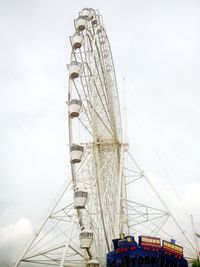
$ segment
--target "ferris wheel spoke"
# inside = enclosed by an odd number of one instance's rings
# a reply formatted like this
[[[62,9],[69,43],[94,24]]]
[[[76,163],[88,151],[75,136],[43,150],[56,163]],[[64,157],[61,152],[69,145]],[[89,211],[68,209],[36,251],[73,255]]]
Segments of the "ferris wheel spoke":
[[[85,101],[87,106],[87,110],[86,110],[85,106],[83,106],[83,109],[84,113],[86,116],[89,124],[92,125],[91,117],[90,106],[89,106],[87,101]],[[80,100],[83,101],[84,101],[84,99],[81,95],[77,86],[77,85],[73,79],[73,84]],[[83,125],[84,125],[85,129],[87,129],[87,130],[92,136],[92,133],[89,129],[83,122],[80,118],[78,118]],[[84,97],[87,97],[85,91],[84,93]],[[89,112],[87,111],[88,110],[89,110]]]
[[[111,128],[112,128],[112,126],[109,116],[107,112],[107,110],[103,102],[97,86],[94,79],[92,79],[92,81],[97,92],[99,97],[100,103],[98,104],[101,104],[102,108],[102,110],[105,114],[107,118]],[[92,107],[94,110],[94,105],[91,99],[90,92],[88,88],[88,87],[87,85],[87,90],[89,98],[87,102],[90,103],[90,107]],[[84,90],[84,94],[86,98],[86,93]],[[91,113],[92,112],[90,108],[90,115],[92,116]],[[98,112],[95,108],[95,112],[98,113]],[[90,80],[89,83],[90,84],[91,84]],[[91,91],[93,89],[92,87]],[[103,120],[102,117],[101,120]],[[105,121],[104,124],[105,126]]]
[[[90,137],[94,137],[94,134],[90,131],[89,127],[85,125],[85,123],[80,119],[82,118],[78,118],[78,119],[83,126],[86,131],[87,129],[88,133],[92,136]]]
[[[108,108],[109,111],[110,108],[108,98],[108,97],[105,90],[106,85],[105,82],[105,73],[104,75],[105,71],[104,71],[101,63],[101,61],[99,65],[101,66],[101,73],[103,73],[103,77],[102,77],[101,78],[101,76],[99,68],[97,62],[96,58],[94,58],[95,62],[95,64],[97,71],[100,84],[103,94],[106,104]],[[102,79],[103,78],[103,82]]]
[[[72,81],[74,86],[77,94],[80,100],[82,97],[81,96],[78,88],[77,85],[73,79]],[[70,79],[70,81],[71,81],[71,80]]]
[[[77,168],[74,172],[74,177],[77,177],[80,173],[84,167],[87,163],[88,159],[89,160],[91,156],[91,152],[92,151],[88,150],[85,155],[82,161],[80,166],[78,167]]]
[[[84,113],[87,117],[88,121],[90,125],[91,131],[90,131],[87,126],[86,128],[88,132],[89,130],[90,135],[94,138],[94,134],[92,129],[93,129],[92,116],[92,109],[91,100],[90,93],[88,88],[88,84],[86,87],[87,93],[84,88],[83,80],[81,80],[82,85],[84,94],[84,98],[87,106],[87,111],[85,107],[83,107],[84,111]],[[85,125],[82,120],[80,120],[83,125]]]
[[[88,87],[88,82],[86,78],[88,78],[88,76],[83,76],[81,79],[82,88],[83,90],[85,99],[91,102],[91,98],[89,88],[88,89],[89,85]],[[84,83],[85,81],[85,85]]]
[[[102,48],[102,46],[100,46],[100,50],[97,45],[96,43],[97,57],[95,57],[94,58],[96,69],[98,73],[100,82],[101,82],[102,88],[104,91],[107,102],[108,102],[108,98],[107,93],[105,90],[105,86],[107,85],[106,82],[107,84],[106,79],[107,81],[106,74],[106,68],[105,55],[103,55]],[[97,64],[97,58],[99,59],[99,61]],[[102,82],[101,75],[103,79],[103,80]],[[99,68],[100,65],[100,70]],[[100,51],[101,49],[101,53]]]
[[[105,106],[104,102],[103,104],[102,96],[101,96],[97,85],[94,79],[93,80],[94,85],[99,97],[100,101],[101,104],[103,109],[102,109],[104,112],[106,116],[110,126],[113,131],[113,125],[111,121],[110,117],[108,113],[108,106]]]
[[[96,62],[96,58],[92,53],[93,61],[95,61],[95,62],[97,73],[98,80],[100,80],[101,86],[101,92],[102,90],[103,94],[101,94],[97,85],[96,80],[94,77],[94,76],[91,75],[90,79],[91,79],[93,83],[99,97],[100,103],[98,104],[101,104],[104,110],[111,127],[112,129],[113,127],[113,126],[111,122],[110,117],[108,113],[108,101],[107,101],[104,88],[106,86],[102,86],[102,82],[100,77],[100,73],[97,66]],[[103,95],[105,99],[106,105],[103,103],[102,99]],[[92,74],[92,73],[91,69],[89,69],[89,73]],[[102,70],[102,73],[106,72]],[[89,67],[87,64],[88,68],[90,68],[92,67]],[[90,88],[93,89],[93,88],[94,87]]]
[[[92,109],[95,113],[102,123],[103,125],[107,130],[114,139],[115,137],[113,133],[105,123],[102,118],[99,114],[98,112],[91,103],[89,103]]]

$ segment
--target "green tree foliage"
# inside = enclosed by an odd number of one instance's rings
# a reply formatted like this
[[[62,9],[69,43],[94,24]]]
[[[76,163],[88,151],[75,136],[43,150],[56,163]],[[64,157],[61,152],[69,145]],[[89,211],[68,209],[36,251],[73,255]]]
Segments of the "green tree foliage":
[[[192,262],[192,267],[200,267],[200,261],[197,259]]]

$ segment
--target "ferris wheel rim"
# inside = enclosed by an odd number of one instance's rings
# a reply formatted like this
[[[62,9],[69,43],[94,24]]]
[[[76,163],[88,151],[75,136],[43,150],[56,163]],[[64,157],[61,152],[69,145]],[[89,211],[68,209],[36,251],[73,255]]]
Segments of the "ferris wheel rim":
[[[75,60],[77,63],[77,69],[83,68],[81,73],[86,76],[85,72],[89,72],[90,76],[84,89],[83,82],[80,75],[69,76],[68,93],[68,103],[70,103],[72,93],[72,87],[76,90],[80,101],[82,102],[84,111],[90,108],[95,115],[87,114],[87,118],[92,118],[91,125],[95,124],[94,116],[102,126],[106,133],[104,139],[104,132],[96,133],[94,129],[91,130],[91,142],[88,144],[81,142],[79,144],[87,147],[89,145],[91,150],[93,150],[100,145],[114,147],[113,152],[116,154],[121,153],[121,145],[122,141],[121,132],[122,132],[121,125],[121,120],[118,91],[113,59],[110,44],[104,27],[102,23],[97,27],[93,33],[85,29],[86,34],[85,35],[88,39],[89,45],[91,48],[91,58],[93,58],[93,62],[83,61],[84,56],[87,60],[86,55],[82,55],[81,52],[79,57],[75,54],[71,37],[70,39],[72,46],[71,61],[72,65],[76,65]],[[92,82],[95,89],[96,98],[99,102],[99,106],[101,106],[103,111],[100,115],[98,111],[93,102],[87,99],[86,91],[90,97],[93,97],[92,93],[88,89]],[[73,120],[69,117],[68,121],[69,127],[69,143],[70,147],[75,145],[73,138]],[[78,188],[78,184],[77,180],[75,166],[71,160],[71,168],[74,191]],[[81,98],[77,88],[76,79],[80,79],[80,83],[82,83],[82,88],[84,97]],[[100,45],[100,39],[99,32],[103,38],[106,45],[102,48]],[[110,246],[108,243],[112,241],[107,239],[106,233],[105,231],[104,236],[106,240],[108,251]],[[105,55],[107,51],[108,54],[108,59],[102,59],[102,54]],[[97,177],[97,191],[101,190]],[[102,213],[101,215],[103,226],[105,228],[103,217],[106,216]],[[98,202],[100,206],[101,206],[100,192],[98,195],[99,199]],[[116,148],[120,146],[120,152],[116,152]],[[80,226],[83,227],[81,220],[79,220]],[[80,216],[80,211],[77,211],[79,218]],[[98,86],[94,83],[98,81],[99,82]],[[107,68],[110,63],[110,70]],[[97,91],[99,87],[101,92]],[[104,116],[105,121],[101,118]],[[112,92],[108,92],[111,88]],[[100,207],[100,211],[102,212],[102,208]],[[103,97],[101,100],[101,93]],[[82,31],[80,35],[83,35]],[[81,48],[77,49],[81,51]],[[103,81],[103,87],[102,84],[102,79]],[[85,101],[84,96],[87,100]],[[90,67],[93,66],[93,69]],[[85,102],[86,107],[84,105]]]

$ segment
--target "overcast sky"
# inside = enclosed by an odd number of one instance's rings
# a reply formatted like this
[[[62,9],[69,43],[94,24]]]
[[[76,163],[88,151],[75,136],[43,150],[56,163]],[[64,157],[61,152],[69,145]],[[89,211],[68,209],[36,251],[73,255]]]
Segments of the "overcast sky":
[[[1,99],[0,112],[1,129],[0,134],[0,251],[0,264],[4,267],[17,252],[21,242],[28,237],[44,215],[56,193],[61,189],[69,174],[67,128],[67,108],[65,104],[67,93],[67,85],[68,75],[66,65],[69,61],[70,53],[69,36],[74,33],[73,21],[83,7],[91,7],[99,10],[103,17],[111,45],[121,99],[123,94],[122,78],[126,77],[126,93],[128,113],[128,138],[131,152],[144,170],[150,175],[159,189],[168,192],[180,200],[188,214],[193,214],[197,228],[200,229],[199,193],[200,189],[200,36],[200,2],[196,0],[122,0],[101,1],[37,0],[0,0],[0,26],[1,30],[0,53],[0,95]]]

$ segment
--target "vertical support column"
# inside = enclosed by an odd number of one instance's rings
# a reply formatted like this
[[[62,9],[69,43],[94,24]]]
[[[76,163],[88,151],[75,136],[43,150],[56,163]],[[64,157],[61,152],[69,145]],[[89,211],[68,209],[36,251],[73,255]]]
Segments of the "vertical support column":
[[[118,189],[117,206],[117,224],[116,231],[115,235],[118,236],[121,231],[123,231],[122,222],[122,195],[123,197],[122,189],[124,181],[123,176],[123,161],[124,149],[123,144],[121,144],[120,151],[119,171],[119,185]]]

